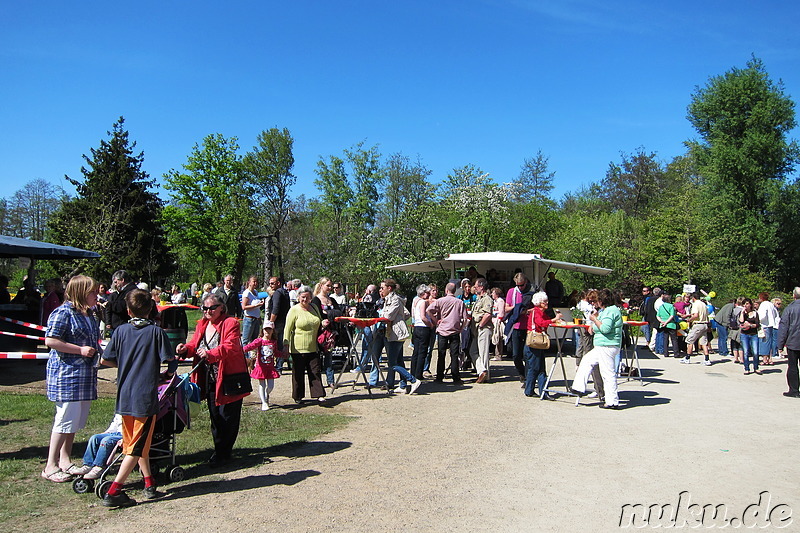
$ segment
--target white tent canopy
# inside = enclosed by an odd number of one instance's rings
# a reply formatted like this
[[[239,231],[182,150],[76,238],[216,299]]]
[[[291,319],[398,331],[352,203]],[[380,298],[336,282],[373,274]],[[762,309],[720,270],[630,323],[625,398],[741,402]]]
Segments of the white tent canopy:
[[[544,259],[540,254],[511,253],[501,252],[481,252],[477,253],[468,253],[450,254],[446,259],[389,266],[386,269],[420,273],[445,271],[451,278],[455,278],[455,269],[474,267],[484,275],[489,269],[494,269],[500,272],[512,272],[518,268],[530,279],[534,286],[539,287],[543,286],[544,278],[548,270],[553,269],[567,270],[596,275],[607,275],[613,270],[595,266]]]

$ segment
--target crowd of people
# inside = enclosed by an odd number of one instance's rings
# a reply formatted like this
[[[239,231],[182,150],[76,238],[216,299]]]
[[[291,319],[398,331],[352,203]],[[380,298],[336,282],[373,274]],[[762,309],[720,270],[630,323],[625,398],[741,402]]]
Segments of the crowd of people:
[[[474,372],[476,386],[492,382],[492,360],[512,359],[525,396],[552,399],[545,387],[547,342],[536,340],[564,318],[558,308],[570,305],[585,324],[576,330],[576,373],[568,392],[600,398],[601,408],[618,409],[617,383],[629,304],[617,290],[601,289],[567,295],[553,272],[542,290],[537,290],[522,272],[515,273],[512,287],[493,286],[473,268],[461,279],[447,282],[441,295],[436,284],[420,284],[410,305],[393,278],[368,286],[360,296],[345,293],[345,284],[323,277],[311,287],[299,281],[270,277],[267,291],[259,292],[259,278],[250,276],[241,295],[229,274],[216,289],[206,283],[199,301],[202,316],[191,338],[173,348],[163,329],[157,328],[154,295],[138,287],[124,270],[113,273],[111,293],[87,276],[76,276],[68,281],[62,300],[50,302],[45,337],[50,353],[47,366],[47,396],[57,406],[43,478],[56,483],[98,474],[92,456],[99,453],[102,441],[99,437],[80,467],[70,460],[75,433],[85,427],[91,402],[97,398],[97,366],[119,366],[116,431],[100,435],[121,438],[126,457],[103,503],[113,508],[135,504],[121,488],[137,463],[145,481],[144,498],[159,498],[147,461],[156,412],[156,392],[162,364],[168,364],[167,375],[175,371],[177,358],[192,359],[195,369],[192,377],[208,407],[214,451],[207,464],[213,467],[230,462],[239,430],[243,401],[252,391],[251,378],[257,381],[261,410],[269,410],[274,381],[290,366],[292,398],[298,405],[309,399],[325,406],[327,391],[336,387],[332,348],[353,337],[344,334],[339,317],[381,318],[361,331],[362,345],[355,371],[366,374],[368,387],[383,386],[388,394],[416,394],[423,382],[463,384],[465,372]],[[699,349],[704,365],[711,365],[711,334],[716,331],[719,355],[743,364],[744,374],[759,373],[784,353],[788,360],[786,396],[798,397],[798,356],[800,352],[800,286],[793,291],[794,302],[781,314],[782,302],[762,292],[755,302],[746,297],[732,300],[717,310],[707,297],[695,293],[673,296],[659,288],[643,287],[639,306],[645,343],[655,354],[688,363]],[[406,339],[414,345],[408,369],[402,356]],[[101,321],[111,330],[110,342],[103,351]],[[385,352],[386,372],[384,384],[380,384],[380,362]],[[591,376],[595,391],[586,390]]]

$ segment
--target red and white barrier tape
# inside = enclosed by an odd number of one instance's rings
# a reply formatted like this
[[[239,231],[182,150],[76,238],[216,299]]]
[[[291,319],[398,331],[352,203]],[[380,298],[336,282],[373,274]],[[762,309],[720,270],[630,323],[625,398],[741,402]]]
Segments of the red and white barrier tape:
[[[0,334],[10,336],[29,339],[44,341],[45,339],[44,337],[40,337],[36,336],[17,333],[2,331],[0,331]]]
[[[45,360],[49,359],[49,353],[37,353],[15,352],[0,352],[0,359],[32,359]]]
[[[12,323],[33,329],[41,331],[46,331],[46,327],[38,324],[35,324],[12,319],[6,317],[0,316],[0,320]]]

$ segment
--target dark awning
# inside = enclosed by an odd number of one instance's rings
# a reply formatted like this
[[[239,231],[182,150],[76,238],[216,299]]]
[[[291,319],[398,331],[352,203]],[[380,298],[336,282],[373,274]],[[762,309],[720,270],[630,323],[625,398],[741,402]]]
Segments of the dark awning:
[[[6,258],[15,257],[27,257],[35,259],[60,259],[83,258],[100,258],[99,253],[68,246],[63,246],[49,243],[14,237],[0,235],[0,257]]]

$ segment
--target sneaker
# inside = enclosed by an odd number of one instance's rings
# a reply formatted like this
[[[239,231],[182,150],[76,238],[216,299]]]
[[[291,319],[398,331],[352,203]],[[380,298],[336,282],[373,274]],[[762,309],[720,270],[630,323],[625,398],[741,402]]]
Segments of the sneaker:
[[[152,484],[152,486],[144,488],[143,493],[144,498],[150,500],[161,498],[167,494],[158,491],[156,486]]]
[[[124,491],[120,491],[119,493],[113,496],[109,494],[105,495],[102,501],[102,505],[108,507],[128,507],[136,505],[137,502],[128,496]]]
[[[421,384],[421,380],[417,380],[411,384],[411,386],[409,394],[414,394],[420,386]]]
[[[262,403],[261,409],[262,411],[266,411],[270,409],[269,404],[264,403],[263,405]]]
[[[406,394],[407,392],[407,391],[406,387],[404,387],[398,386],[393,392],[396,394]]]
[[[83,479],[88,480],[92,480],[99,479],[103,471],[103,467],[98,466],[94,466],[87,474],[83,476]]]
[[[597,392],[592,392],[586,397],[593,399],[598,397],[598,396]]]
[[[688,364],[690,363],[690,359],[687,357],[683,357],[680,362],[684,364]]]
[[[702,364],[705,366],[710,366],[713,364],[708,360],[704,360]]]

